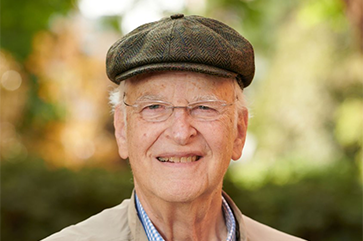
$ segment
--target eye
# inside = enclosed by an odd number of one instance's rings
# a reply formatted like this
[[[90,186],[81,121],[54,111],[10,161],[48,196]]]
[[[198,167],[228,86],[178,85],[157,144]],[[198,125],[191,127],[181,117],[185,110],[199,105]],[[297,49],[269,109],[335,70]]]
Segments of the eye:
[[[218,110],[215,107],[215,106],[209,103],[200,103],[196,105],[191,109],[191,114],[194,116],[205,117],[210,116],[214,116],[218,114]]]
[[[159,104],[152,104],[154,105],[149,105],[143,108],[145,109],[146,108],[152,110],[163,108],[163,106]]]
[[[212,107],[205,105],[200,105],[196,106],[196,109],[205,110],[209,110],[214,109]]]
[[[152,103],[143,103],[145,104],[141,106],[141,112],[145,114],[151,114],[155,113],[164,112],[167,108],[166,104],[160,103],[156,103],[150,102]]]
[[[218,112],[217,107],[214,103],[200,103],[196,104],[192,109],[195,111],[202,112]]]

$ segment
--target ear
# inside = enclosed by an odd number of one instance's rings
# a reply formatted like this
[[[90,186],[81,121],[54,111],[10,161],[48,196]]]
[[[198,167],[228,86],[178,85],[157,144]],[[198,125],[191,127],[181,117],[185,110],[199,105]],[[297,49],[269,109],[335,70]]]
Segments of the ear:
[[[237,160],[241,157],[243,148],[245,144],[247,130],[248,122],[248,111],[245,107],[243,110],[238,113],[237,127],[235,141],[234,139],[232,158],[233,160]]]
[[[118,146],[118,151],[121,158],[126,159],[128,158],[128,150],[127,141],[126,126],[125,119],[124,115],[125,115],[124,111],[118,106],[116,106],[114,116],[114,124],[116,141]]]

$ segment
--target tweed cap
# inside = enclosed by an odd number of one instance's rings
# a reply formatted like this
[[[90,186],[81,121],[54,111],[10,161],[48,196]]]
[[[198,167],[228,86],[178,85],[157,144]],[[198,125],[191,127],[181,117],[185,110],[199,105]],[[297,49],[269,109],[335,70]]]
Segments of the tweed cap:
[[[255,72],[254,57],[254,53],[252,45],[236,31],[230,27],[216,20],[197,16],[185,16],[181,13],[176,15],[143,25],[137,28],[124,36],[112,45],[107,54],[106,63],[107,74],[110,80],[118,84],[123,80],[140,74],[158,71],[190,71],[214,75],[222,77],[235,77],[242,89],[246,87],[251,83]]]

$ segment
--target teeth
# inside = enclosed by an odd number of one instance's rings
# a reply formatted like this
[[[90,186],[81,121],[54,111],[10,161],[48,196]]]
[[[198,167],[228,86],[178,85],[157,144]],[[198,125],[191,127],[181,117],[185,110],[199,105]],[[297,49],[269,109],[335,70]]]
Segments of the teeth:
[[[168,158],[166,158],[158,157],[157,159],[162,162],[164,162],[168,161]]]
[[[189,156],[187,157],[158,157],[157,159],[162,162],[166,162],[179,163],[185,163],[194,162],[200,159],[199,158],[198,156]]]

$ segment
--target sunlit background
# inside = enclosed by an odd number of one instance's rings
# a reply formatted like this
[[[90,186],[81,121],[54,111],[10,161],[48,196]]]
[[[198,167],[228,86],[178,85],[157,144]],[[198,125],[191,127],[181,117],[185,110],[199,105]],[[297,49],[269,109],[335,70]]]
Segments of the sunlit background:
[[[25,1],[1,0],[1,39],[0,62],[1,110],[0,124],[1,136],[1,239],[6,240],[38,240],[60,229],[116,204],[131,194],[132,180],[127,160],[119,159],[113,133],[112,115],[108,103],[108,93],[115,87],[105,75],[105,56],[108,49],[116,40],[139,25],[180,12],[215,18],[235,28],[254,45],[256,56],[256,75],[252,85],[245,90],[251,115],[246,144],[242,158],[237,162],[233,162],[226,177],[225,187],[244,213],[264,223],[310,240],[362,240],[362,189],[363,81],[363,4],[361,0],[299,0],[293,1],[271,0],[108,0],[41,0]]]

